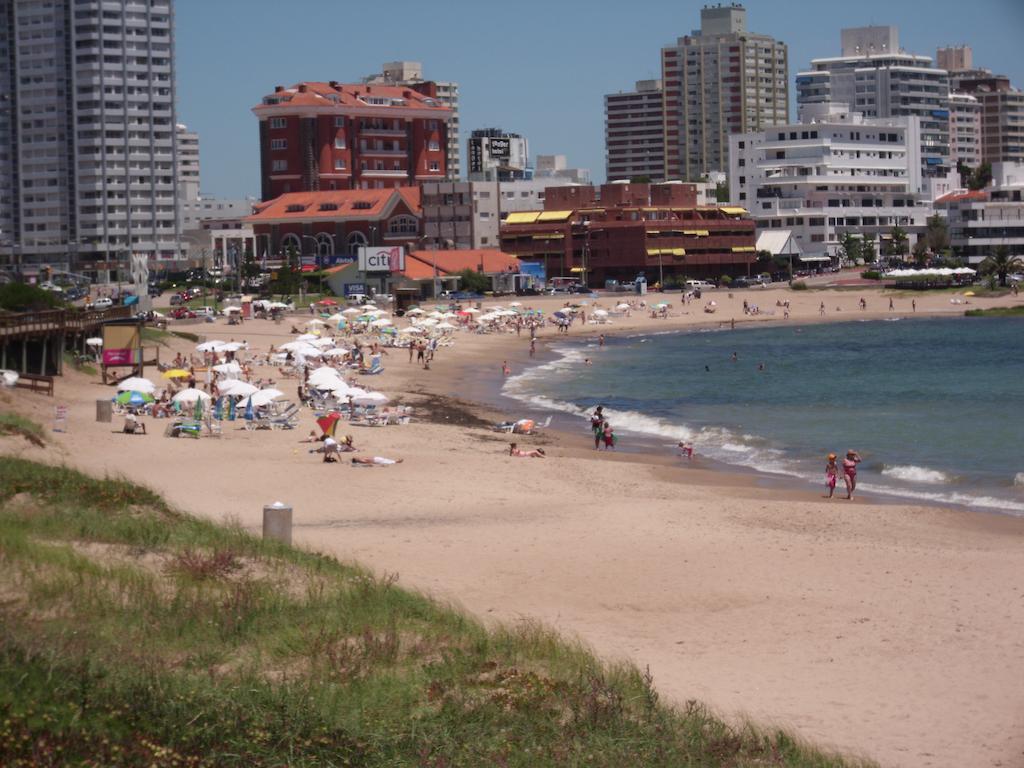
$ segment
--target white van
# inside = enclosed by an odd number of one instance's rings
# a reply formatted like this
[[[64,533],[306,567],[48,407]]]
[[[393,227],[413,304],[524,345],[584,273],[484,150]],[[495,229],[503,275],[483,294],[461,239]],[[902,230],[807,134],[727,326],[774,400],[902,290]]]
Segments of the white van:
[[[701,280],[687,280],[685,284],[685,288],[687,291],[698,290],[702,291],[715,289],[715,287],[712,283]]]

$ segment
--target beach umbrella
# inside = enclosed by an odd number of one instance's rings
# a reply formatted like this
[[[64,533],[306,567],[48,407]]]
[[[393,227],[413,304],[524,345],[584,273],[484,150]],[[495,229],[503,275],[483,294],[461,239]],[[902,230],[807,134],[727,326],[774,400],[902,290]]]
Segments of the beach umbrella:
[[[446,321],[438,324],[435,328],[437,330],[447,331],[450,330],[456,330],[458,327]]]
[[[139,407],[147,403],[153,403],[154,399],[151,394],[137,391],[124,391],[117,395],[115,400],[118,404]]]
[[[429,318],[441,320],[444,316],[442,312],[436,310],[431,312],[426,316]]]
[[[315,303],[322,305],[329,306],[333,306],[338,304],[338,302],[331,298],[325,298]]]
[[[272,388],[260,390],[252,394],[245,400],[246,408],[250,406],[255,407],[266,405],[278,398],[284,396],[284,393],[279,390]]]
[[[329,337],[322,337],[308,342],[309,345],[319,349],[330,347],[334,345],[334,340]]]
[[[470,314],[480,314],[481,310],[474,308],[470,307],[463,310],[461,311]]]
[[[318,339],[319,335],[315,333],[306,333],[298,336],[292,340],[296,342],[311,341]]]
[[[338,421],[342,418],[340,414],[336,412],[330,412],[316,420],[324,436],[333,437],[335,432]]]
[[[314,318],[309,320],[305,324],[308,326],[322,326],[326,325],[325,321],[319,318]]]
[[[257,387],[250,383],[235,379],[223,380],[217,384],[218,391],[223,395],[229,395],[235,397],[247,397],[255,392],[259,391]]]
[[[194,388],[188,388],[177,393],[172,397],[172,401],[184,404],[193,403],[198,400],[206,401],[212,399],[209,394],[201,390]]]
[[[149,394],[153,393],[156,388],[155,384],[148,379],[141,377],[130,377],[117,384],[117,391],[137,391]]]
[[[422,334],[426,332],[424,328],[415,326],[409,326],[399,330],[399,333],[404,334]]]
[[[214,350],[218,352],[236,352],[242,350],[245,345],[240,342],[228,342],[219,344]]]
[[[212,370],[225,375],[239,375],[242,371],[242,367],[235,361],[230,361],[230,362],[213,365]]]
[[[972,297],[976,295],[974,291],[966,291],[963,295],[968,297]]]
[[[347,315],[351,315],[355,314],[356,315],[361,314],[361,310],[354,307],[350,307],[342,311],[342,314]]]
[[[377,309],[376,305],[373,302],[369,302],[361,306],[361,309],[366,310],[372,310]]]
[[[347,397],[360,397],[368,394],[366,390],[358,387],[349,387],[344,395]]]
[[[406,311],[406,315],[416,315],[425,314],[425,310],[417,307]]]
[[[169,379],[184,378],[188,378],[191,374],[188,370],[182,369],[173,369],[166,371],[162,374],[163,377]]]
[[[277,349],[285,351],[294,351],[309,346],[308,340],[298,341],[300,340],[295,340],[279,345]]]
[[[389,326],[393,323],[390,319],[386,318],[380,318],[371,322],[370,325],[374,327],[380,327]]]
[[[382,393],[378,392],[371,392],[360,395],[354,396],[353,402],[358,405],[370,405],[377,406],[387,404],[390,399]]]
[[[607,316],[609,314],[608,311],[601,309],[597,309],[599,310],[594,310],[592,313],[594,316],[603,317]]]
[[[621,303],[616,306],[617,311],[618,310],[628,310],[630,309],[630,305],[625,303]]]
[[[562,319],[567,319],[568,316],[566,312],[562,311],[556,311],[552,314],[556,317]]]
[[[241,307],[235,306],[229,306],[224,308],[223,313],[227,314],[241,313]]]
[[[439,320],[429,317],[422,320],[417,324],[420,326],[426,326],[430,327],[438,324]]]
[[[201,352],[205,352],[214,351],[227,342],[220,340],[211,340],[198,344],[196,347],[196,351]]]
[[[267,304],[268,308],[273,309],[288,309],[289,307],[288,305],[282,302],[277,301],[273,301]]]
[[[342,348],[336,347],[324,351],[322,356],[326,358],[343,357],[349,354],[349,350]]]
[[[519,302],[510,302],[508,307],[521,307],[523,303]]]
[[[442,319],[454,319],[458,317],[457,313],[452,312],[448,311],[441,314]]]
[[[102,338],[96,337],[93,337],[86,339],[85,343],[89,346],[102,346],[103,342]]]
[[[330,324],[335,324],[346,321],[345,320],[344,314],[340,312],[336,312],[327,318],[327,322]]]

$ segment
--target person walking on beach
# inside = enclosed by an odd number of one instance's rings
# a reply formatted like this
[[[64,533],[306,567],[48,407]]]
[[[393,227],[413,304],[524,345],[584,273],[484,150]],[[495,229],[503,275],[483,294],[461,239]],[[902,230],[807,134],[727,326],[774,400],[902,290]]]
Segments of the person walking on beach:
[[[502,370],[503,375],[507,377],[511,374],[511,370],[507,362],[508,361],[503,361]]]
[[[408,361],[411,365],[413,361],[413,356],[417,345],[416,342],[411,341],[409,345],[409,359]]]
[[[890,297],[889,300],[889,310],[892,311],[894,310],[894,303],[892,297]]]
[[[916,299],[912,299],[912,311],[915,312],[916,312]]]
[[[824,317],[825,313],[825,306],[823,300],[820,304],[819,309],[819,315]]]
[[[827,457],[827,464],[825,470],[825,477],[827,492],[827,498],[831,499],[834,493],[837,481],[838,474],[837,457],[836,453],[829,453]]]
[[[531,338],[529,349],[529,355],[532,359],[535,355],[536,347],[535,342],[535,338]]]
[[[604,422],[603,417],[599,410],[591,417],[591,427],[594,437],[595,451],[600,448],[603,432]]]
[[[603,427],[603,431],[602,435],[604,443],[605,450],[611,449],[614,450],[615,441],[616,443],[614,432],[609,422],[605,421]]]
[[[599,348],[603,348],[605,345],[605,338],[604,334],[600,334],[599,337]]]
[[[857,466],[862,460],[858,453],[852,449],[847,451],[846,456],[842,463],[844,478],[848,494],[846,498],[852,501],[856,486]]]

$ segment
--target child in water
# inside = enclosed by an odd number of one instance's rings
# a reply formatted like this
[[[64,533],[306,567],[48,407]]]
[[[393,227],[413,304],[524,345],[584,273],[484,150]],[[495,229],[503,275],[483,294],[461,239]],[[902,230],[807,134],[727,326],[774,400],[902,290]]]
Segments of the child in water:
[[[837,456],[835,453],[829,453],[827,459],[827,463],[825,471],[826,486],[828,490],[827,498],[832,498],[835,490],[838,475]]]

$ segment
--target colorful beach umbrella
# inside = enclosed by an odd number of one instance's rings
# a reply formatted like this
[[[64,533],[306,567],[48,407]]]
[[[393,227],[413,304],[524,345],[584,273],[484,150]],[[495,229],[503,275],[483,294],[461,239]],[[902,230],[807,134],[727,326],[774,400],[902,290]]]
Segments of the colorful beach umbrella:
[[[116,396],[115,400],[118,404],[139,407],[155,400],[150,394],[137,391],[125,391]]]
[[[317,419],[317,423],[325,437],[334,437],[337,424],[341,417],[339,413],[335,412],[331,412]]]

